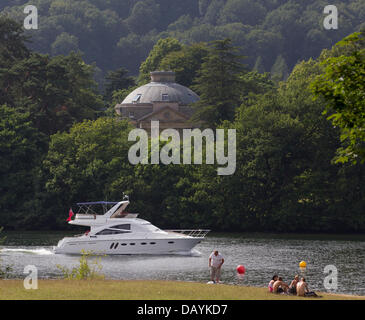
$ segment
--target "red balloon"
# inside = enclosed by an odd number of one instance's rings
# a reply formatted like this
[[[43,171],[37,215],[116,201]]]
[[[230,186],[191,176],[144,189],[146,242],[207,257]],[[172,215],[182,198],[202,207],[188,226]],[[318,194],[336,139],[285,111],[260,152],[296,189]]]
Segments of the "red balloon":
[[[239,274],[244,274],[245,272],[245,267],[242,265],[238,265],[236,269]]]

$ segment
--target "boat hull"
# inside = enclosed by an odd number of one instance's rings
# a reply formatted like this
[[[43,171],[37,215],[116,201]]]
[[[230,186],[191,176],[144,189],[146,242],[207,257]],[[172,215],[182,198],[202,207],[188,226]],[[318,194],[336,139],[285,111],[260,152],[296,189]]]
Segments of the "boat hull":
[[[128,240],[114,239],[96,240],[98,241],[70,238],[66,238],[60,241],[57,247],[54,247],[54,252],[64,254],[82,254],[83,251],[95,254],[120,255],[147,254],[181,254],[188,253],[199,243],[204,239],[202,238],[192,237],[186,238],[147,239],[130,239]]]

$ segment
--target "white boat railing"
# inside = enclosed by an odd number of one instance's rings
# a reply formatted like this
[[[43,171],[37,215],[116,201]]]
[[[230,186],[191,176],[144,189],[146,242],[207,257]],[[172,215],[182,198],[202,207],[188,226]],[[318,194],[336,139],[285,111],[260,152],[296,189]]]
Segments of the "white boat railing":
[[[163,230],[166,232],[170,233],[174,233],[181,234],[186,236],[199,238],[203,238],[211,231],[207,229],[177,229],[175,230]]]

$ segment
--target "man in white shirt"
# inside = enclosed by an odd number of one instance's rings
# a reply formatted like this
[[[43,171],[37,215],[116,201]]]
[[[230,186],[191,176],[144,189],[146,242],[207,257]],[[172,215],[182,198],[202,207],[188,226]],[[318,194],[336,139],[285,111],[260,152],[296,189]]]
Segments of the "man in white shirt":
[[[221,266],[223,265],[224,261],[224,259],[222,255],[216,250],[214,251],[213,251],[209,257],[209,266],[211,270],[211,281],[218,283],[219,283],[220,276],[221,272]]]

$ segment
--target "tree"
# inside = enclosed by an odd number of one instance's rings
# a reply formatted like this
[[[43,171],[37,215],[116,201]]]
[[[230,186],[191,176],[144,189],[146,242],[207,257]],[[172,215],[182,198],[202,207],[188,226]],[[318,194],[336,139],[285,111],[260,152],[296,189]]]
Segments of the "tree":
[[[272,78],[278,80],[278,81],[285,80],[288,78],[289,74],[289,70],[285,60],[282,55],[278,55],[276,60],[274,64],[271,69],[271,72]]]
[[[365,32],[352,34],[341,41],[335,46],[334,51],[343,49],[344,54],[325,59],[322,64],[325,68],[324,72],[313,82],[312,86],[314,94],[318,97],[323,97],[326,101],[326,113],[331,115],[327,118],[332,121],[333,125],[341,128],[341,139],[345,145],[339,149],[338,162],[345,162],[351,160],[356,163],[357,159],[365,162],[365,37],[364,39]]]
[[[128,72],[125,68],[121,67],[117,69],[118,70],[108,72],[108,73],[105,79],[106,79],[105,90],[105,94],[104,96],[107,101],[111,101],[113,96],[113,92],[119,90],[128,89],[128,88],[136,85],[134,77],[128,76]]]
[[[259,73],[263,73],[261,74],[265,73],[265,69],[262,58],[260,55],[256,60],[255,64],[253,68],[253,71],[257,71]]]
[[[140,35],[146,33],[152,29],[157,28],[160,18],[160,6],[153,0],[146,0],[144,1],[138,1],[134,6],[132,10],[131,14],[126,20],[128,26],[131,31]]]
[[[255,71],[251,71],[244,74],[240,76],[242,85],[241,94],[241,101],[245,101],[249,99],[255,99],[256,95],[260,95],[268,93],[276,88],[275,87],[274,83],[270,78],[270,74],[266,73],[262,74]]]
[[[23,226],[37,214],[38,214],[34,199],[35,191],[39,189],[39,170],[43,156],[47,148],[47,139],[32,126],[29,113],[19,113],[15,110],[3,104],[0,108],[0,212],[2,224],[10,229],[16,226]]]
[[[193,81],[197,75],[199,69],[200,69],[204,59],[209,53],[208,49],[205,43],[196,43],[189,45],[184,45],[180,51],[173,51],[167,54],[161,61],[158,68],[161,70],[171,70],[175,72],[176,76],[176,82],[182,85],[189,87],[193,84]]]
[[[245,68],[241,62],[242,56],[237,53],[238,49],[233,46],[230,39],[211,41],[209,55],[205,58],[197,77],[193,88],[200,96],[200,100],[193,104],[194,111],[193,121],[200,121],[208,126],[215,127],[224,120],[233,120],[235,110],[240,104],[240,75]]]
[[[182,50],[182,46],[178,40],[173,38],[167,38],[165,39],[159,39],[150,52],[146,60],[142,63],[140,67],[140,71],[138,81],[138,85],[142,85],[149,82],[150,78],[150,72],[157,70],[163,58],[167,56],[169,53]]]
[[[67,130],[74,122],[82,120],[86,118],[90,119],[95,118],[97,112],[101,110],[103,106],[101,98],[96,92],[96,84],[93,78],[93,67],[86,65],[79,54],[73,53],[67,56],[57,56],[52,58],[47,55],[33,53],[27,58],[19,61],[10,67],[6,68],[0,69],[0,101],[14,107],[19,112],[29,112],[35,126],[42,132],[50,135],[60,130]]]
[[[241,22],[245,25],[257,25],[262,21],[266,14],[266,9],[260,4],[255,1],[249,0],[228,0],[225,5],[221,12],[219,22],[225,24],[235,22]]]
[[[128,141],[128,133],[132,128],[127,121],[121,121],[114,118],[100,118],[94,121],[88,120],[74,124],[69,132],[57,133],[51,137],[48,153],[43,163],[44,175],[46,179],[45,187],[47,194],[46,203],[50,206],[45,213],[51,225],[56,226],[61,222],[64,214],[72,203],[83,201],[94,201],[102,199],[120,199],[123,192],[127,192],[132,188],[134,176],[133,168],[128,159],[128,150],[132,143]]]
[[[29,56],[29,51],[25,44],[29,39],[29,37],[25,36],[21,25],[15,21],[1,14],[0,15],[0,68],[7,67],[12,64],[19,60],[23,59]]]
[[[193,20],[190,15],[182,15],[179,19],[169,25],[167,29],[169,31],[180,31],[189,30],[192,24],[193,24]]]
[[[65,32],[62,32],[56,39],[53,43],[52,42],[51,49],[52,55],[61,55],[59,54],[67,55],[72,51],[78,52],[78,43],[79,41],[77,37],[69,34]]]
[[[213,25],[217,24],[216,23],[219,18],[220,13],[223,8],[225,4],[225,1],[223,0],[212,0],[207,7],[204,17],[203,21],[206,23]]]
[[[134,75],[138,75],[140,65],[146,58],[149,54],[151,50],[158,40],[158,38],[155,32],[151,31],[149,34],[142,36],[136,34],[130,33],[126,36],[120,38],[117,42],[116,48],[113,51],[113,59],[115,62],[115,68],[121,65],[121,61],[123,62],[122,65]]]
[[[236,173],[227,184],[232,195],[240,203],[239,210],[233,208],[235,216],[241,216],[243,225],[251,225],[253,229],[269,230],[273,229],[291,231],[336,231],[360,230],[365,227],[365,220],[360,209],[363,205],[365,191],[361,186],[360,180],[364,179],[365,169],[359,165],[355,167],[336,165],[330,162],[340,144],[339,130],[335,128],[322,116],[323,99],[314,102],[309,87],[310,83],[321,73],[322,68],[316,61],[310,60],[297,64],[287,81],[281,83],[279,87],[262,95],[258,95],[244,103],[239,109],[233,126],[237,129],[237,166]]]
[[[281,46],[279,54],[283,55],[283,58],[291,62],[290,67],[295,64],[297,60],[302,59],[305,48],[303,48],[303,38],[305,38],[305,32],[306,28],[303,24],[301,19],[297,19],[303,14],[303,9],[298,1],[289,1],[267,14],[263,23],[260,29],[272,31],[275,35],[277,34],[284,38],[283,45]]]

